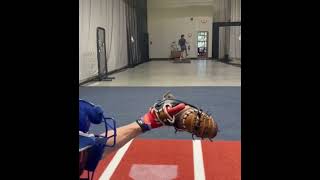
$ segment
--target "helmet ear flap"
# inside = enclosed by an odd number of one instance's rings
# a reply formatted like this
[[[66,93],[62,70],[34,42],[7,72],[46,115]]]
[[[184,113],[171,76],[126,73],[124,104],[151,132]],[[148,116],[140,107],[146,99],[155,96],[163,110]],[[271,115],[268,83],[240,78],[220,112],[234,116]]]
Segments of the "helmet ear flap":
[[[103,121],[104,117],[103,114],[103,110],[98,106],[94,106],[92,110],[89,114],[89,118],[92,123],[95,124],[99,124]]]
[[[102,122],[104,118],[104,114],[103,111],[100,107],[93,104],[89,102],[82,100],[80,100],[79,103],[80,103],[79,106],[79,130],[86,133],[88,132],[90,127],[90,123],[97,124],[103,123]]]

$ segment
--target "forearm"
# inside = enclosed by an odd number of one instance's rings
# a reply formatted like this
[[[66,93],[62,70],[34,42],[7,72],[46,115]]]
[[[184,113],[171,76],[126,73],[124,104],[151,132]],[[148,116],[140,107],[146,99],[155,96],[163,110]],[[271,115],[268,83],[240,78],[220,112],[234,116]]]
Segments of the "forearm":
[[[137,136],[142,133],[142,131],[139,125],[135,122],[132,123],[118,128],[117,129],[116,143],[114,147],[106,147],[104,152],[104,156],[105,155],[113,151],[115,151],[122,147],[123,146],[128,142]],[[112,145],[114,142],[113,143],[113,138],[110,138],[107,143],[108,145]],[[113,133],[112,131],[108,131],[108,136],[113,135]]]

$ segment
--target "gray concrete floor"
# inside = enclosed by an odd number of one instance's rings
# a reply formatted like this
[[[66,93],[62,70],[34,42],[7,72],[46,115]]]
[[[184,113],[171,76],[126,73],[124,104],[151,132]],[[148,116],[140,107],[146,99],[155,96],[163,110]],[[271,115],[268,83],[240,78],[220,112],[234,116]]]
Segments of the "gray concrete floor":
[[[160,87],[169,86],[241,86],[241,67],[238,67],[228,64],[211,60],[192,60],[191,63],[173,63],[170,61],[151,61],[112,75],[110,76],[116,78],[112,81],[108,81],[90,82],[84,86],[152,86]]]

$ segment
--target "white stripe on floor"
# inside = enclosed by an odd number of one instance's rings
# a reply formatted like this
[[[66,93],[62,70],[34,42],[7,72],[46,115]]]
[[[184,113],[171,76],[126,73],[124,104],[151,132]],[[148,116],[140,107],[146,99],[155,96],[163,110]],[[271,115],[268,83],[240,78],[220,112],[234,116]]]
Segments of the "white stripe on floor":
[[[129,147],[133,140],[134,139],[132,139],[117,151],[117,152],[102,174],[99,179],[102,180],[109,180],[113,174],[115,170],[119,164],[125,153]]]
[[[203,156],[201,142],[200,140],[193,140],[193,153],[194,171],[194,180],[205,180],[205,174],[203,160]]]
[[[99,82],[94,82],[96,83],[93,83],[87,86],[94,86],[99,85]]]

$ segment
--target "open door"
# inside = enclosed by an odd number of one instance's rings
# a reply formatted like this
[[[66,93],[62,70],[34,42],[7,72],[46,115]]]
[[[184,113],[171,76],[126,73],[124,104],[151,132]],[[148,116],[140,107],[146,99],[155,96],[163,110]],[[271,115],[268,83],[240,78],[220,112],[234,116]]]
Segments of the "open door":
[[[208,58],[208,31],[199,31],[197,37],[197,53],[198,59],[203,59],[204,57],[204,59]]]

